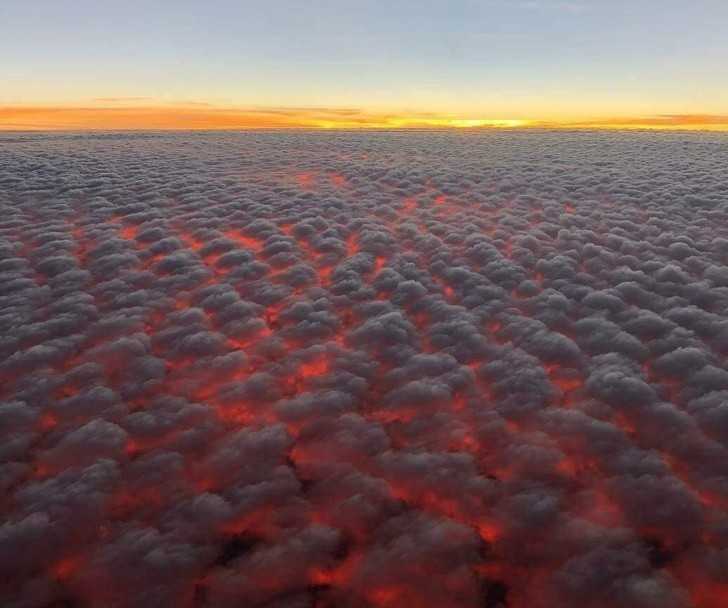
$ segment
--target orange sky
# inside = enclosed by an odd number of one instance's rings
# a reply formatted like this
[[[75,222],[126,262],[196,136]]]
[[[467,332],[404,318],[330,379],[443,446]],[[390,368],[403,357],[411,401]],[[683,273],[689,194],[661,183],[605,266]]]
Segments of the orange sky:
[[[350,129],[355,128],[474,128],[481,127],[522,128],[526,127],[549,128],[615,128],[684,129],[728,131],[728,115],[684,114],[652,116],[627,116],[586,119],[557,119],[495,118],[428,113],[388,113],[368,112],[358,109],[324,108],[226,108],[203,104],[177,105],[140,105],[135,101],[118,106],[115,100],[100,101],[84,107],[35,105],[0,106],[0,130],[113,130],[117,129],[192,130],[276,128]]]

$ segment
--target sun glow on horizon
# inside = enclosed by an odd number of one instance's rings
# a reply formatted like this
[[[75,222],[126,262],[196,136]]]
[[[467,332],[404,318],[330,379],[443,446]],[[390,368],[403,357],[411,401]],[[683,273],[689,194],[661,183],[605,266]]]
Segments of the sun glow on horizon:
[[[375,112],[354,108],[295,108],[279,107],[229,108],[203,104],[139,105],[99,105],[89,104],[82,106],[0,106],[0,131],[44,131],[157,130],[224,130],[279,129],[347,130],[360,129],[383,130],[451,129],[458,130],[539,128],[544,129],[683,130],[728,131],[728,115],[692,114],[674,114],[653,116],[585,118],[488,118],[429,112]]]
[[[448,128],[462,129],[487,127],[496,128],[515,128],[531,126],[535,121],[520,119],[449,118],[451,117],[425,118],[415,116],[392,116],[382,119],[373,118],[365,123],[346,123],[346,121],[320,121],[317,126],[328,129],[359,127],[377,129]]]

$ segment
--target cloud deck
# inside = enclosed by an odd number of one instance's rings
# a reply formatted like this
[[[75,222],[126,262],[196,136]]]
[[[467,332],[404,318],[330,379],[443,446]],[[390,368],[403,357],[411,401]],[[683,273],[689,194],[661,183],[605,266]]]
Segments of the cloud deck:
[[[728,602],[728,142],[722,135],[535,132],[7,135],[0,135],[0,591],[3,606],[30,608],[70,607],[441,608],[453,607],[712,608]]]

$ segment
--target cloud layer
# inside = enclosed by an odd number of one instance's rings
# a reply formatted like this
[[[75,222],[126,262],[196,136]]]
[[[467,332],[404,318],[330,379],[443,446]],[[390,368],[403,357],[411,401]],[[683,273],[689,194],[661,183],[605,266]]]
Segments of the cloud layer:
[[[1,135],[0,140],[0,509],[0,604],[14,608],[79,607],[429,608],[482,607],[676,608],[725,606],[728,590],[728,222],[728,143],[721,136],[540,133],[287,133],[229,134]]]

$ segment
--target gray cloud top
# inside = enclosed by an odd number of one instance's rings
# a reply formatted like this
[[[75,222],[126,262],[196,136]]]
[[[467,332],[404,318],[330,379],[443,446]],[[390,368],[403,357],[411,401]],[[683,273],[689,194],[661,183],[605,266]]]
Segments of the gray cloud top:
[[[720,134],[492,132],[0,135],[0,604],[17,608],[79,607],[426,608],[486,607],[675,608],[726,606],[728,586],[728,138]]]

